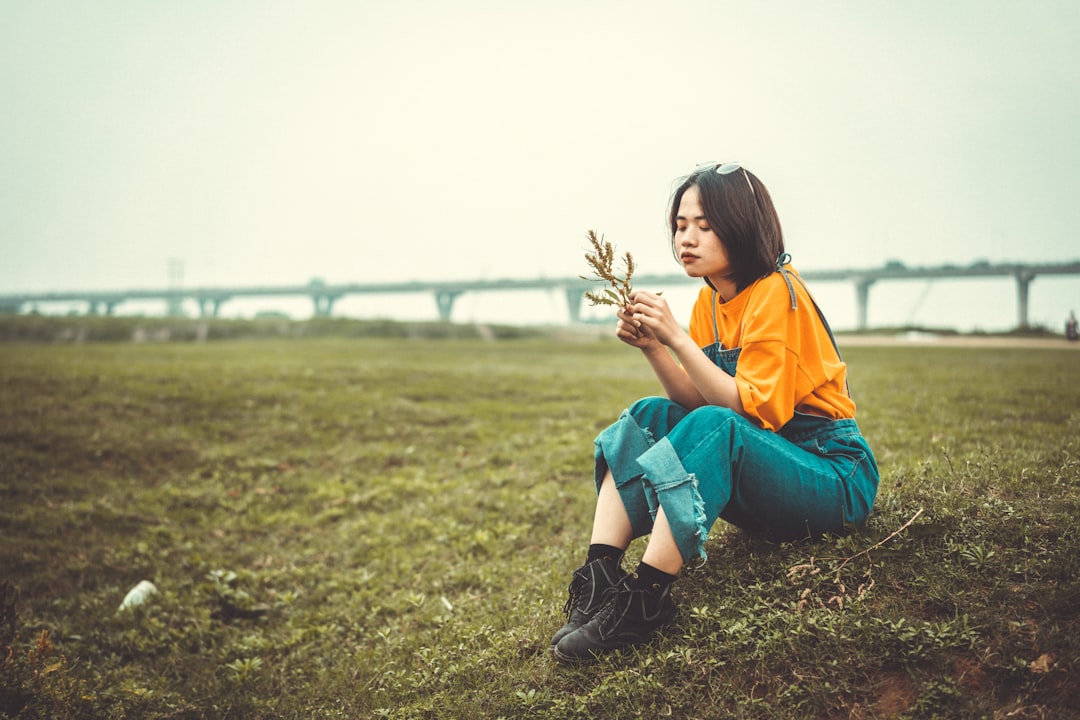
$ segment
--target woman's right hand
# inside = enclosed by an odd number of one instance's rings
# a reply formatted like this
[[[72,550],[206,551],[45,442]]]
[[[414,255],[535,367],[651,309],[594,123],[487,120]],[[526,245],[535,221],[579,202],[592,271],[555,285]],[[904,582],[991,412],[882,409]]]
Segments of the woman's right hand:
[[[617,311],[618,323],[616,329],[616,336],[622,341],[629,345],[643,350],[659,343],[656,337],[646,328],[635,321],[627,308],[623,307]]]

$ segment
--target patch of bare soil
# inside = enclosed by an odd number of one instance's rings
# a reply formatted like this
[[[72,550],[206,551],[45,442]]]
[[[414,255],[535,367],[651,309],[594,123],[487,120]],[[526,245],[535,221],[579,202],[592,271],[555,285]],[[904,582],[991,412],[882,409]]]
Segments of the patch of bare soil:
[[[917,696],[916,688],[912,680],[905,672],[895,672],[883,675],[877,687],[877,697],[873,704],[874,716],[880,718],[898,718],[915,703]]]

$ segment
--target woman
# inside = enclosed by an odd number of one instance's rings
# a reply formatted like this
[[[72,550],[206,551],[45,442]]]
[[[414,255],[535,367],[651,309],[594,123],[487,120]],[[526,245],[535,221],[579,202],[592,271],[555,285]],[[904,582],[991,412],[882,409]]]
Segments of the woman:
[[[618,311],[617,337],[643,352],[668,397],[640,399],[595,440],[595,478],[598,494],[590,546],[583,566],[574,572],[565,609],[569,621],[552,637],[553,653],[560,662],[588,662],[601,653],[646,642],[677,614],[670,588],[685,563],[705,560],[705,543],[712,524],[719,518],[746,529],[789,539],[832,532],[866,521],[877,491],[878,471],[875,459],[854,420],[855,407],[847,391],[846,369],[825,319],[786,255],[779,220],[765,185],[738,163],[700,165],[674,192],[669,213],[673,251],[689,276],[705,280],[685,332],[676,321],[665,301],[655,293],[634,291],[629,306]],[[636,571],[626,574],[619,563],[633,538],[651,535]]]

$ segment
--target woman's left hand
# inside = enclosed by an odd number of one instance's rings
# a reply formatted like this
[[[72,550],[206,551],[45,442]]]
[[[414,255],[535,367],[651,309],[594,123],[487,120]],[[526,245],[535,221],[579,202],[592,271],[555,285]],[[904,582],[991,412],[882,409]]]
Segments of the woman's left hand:
[[[634,291],[631,296],[631,304],[628,309],[628,313],[636,326],[644,329],[664,345],[669,347],[685,332],[675,319],[666,301],[659,295],[645,291]]]

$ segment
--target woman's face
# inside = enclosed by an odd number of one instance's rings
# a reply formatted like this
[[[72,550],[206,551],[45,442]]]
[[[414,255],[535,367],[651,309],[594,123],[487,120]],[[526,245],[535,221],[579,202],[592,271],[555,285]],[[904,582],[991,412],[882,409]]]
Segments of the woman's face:
[[[685,271],[689,277],[708,278],[726,301],[735,295],[735,282],[731,278],[731,268],[727,252],[721,240],[710,227],[701,206],[699,192],[696,185],[692,185],[682,194],[676,216],[676,225],[674,244]]]

